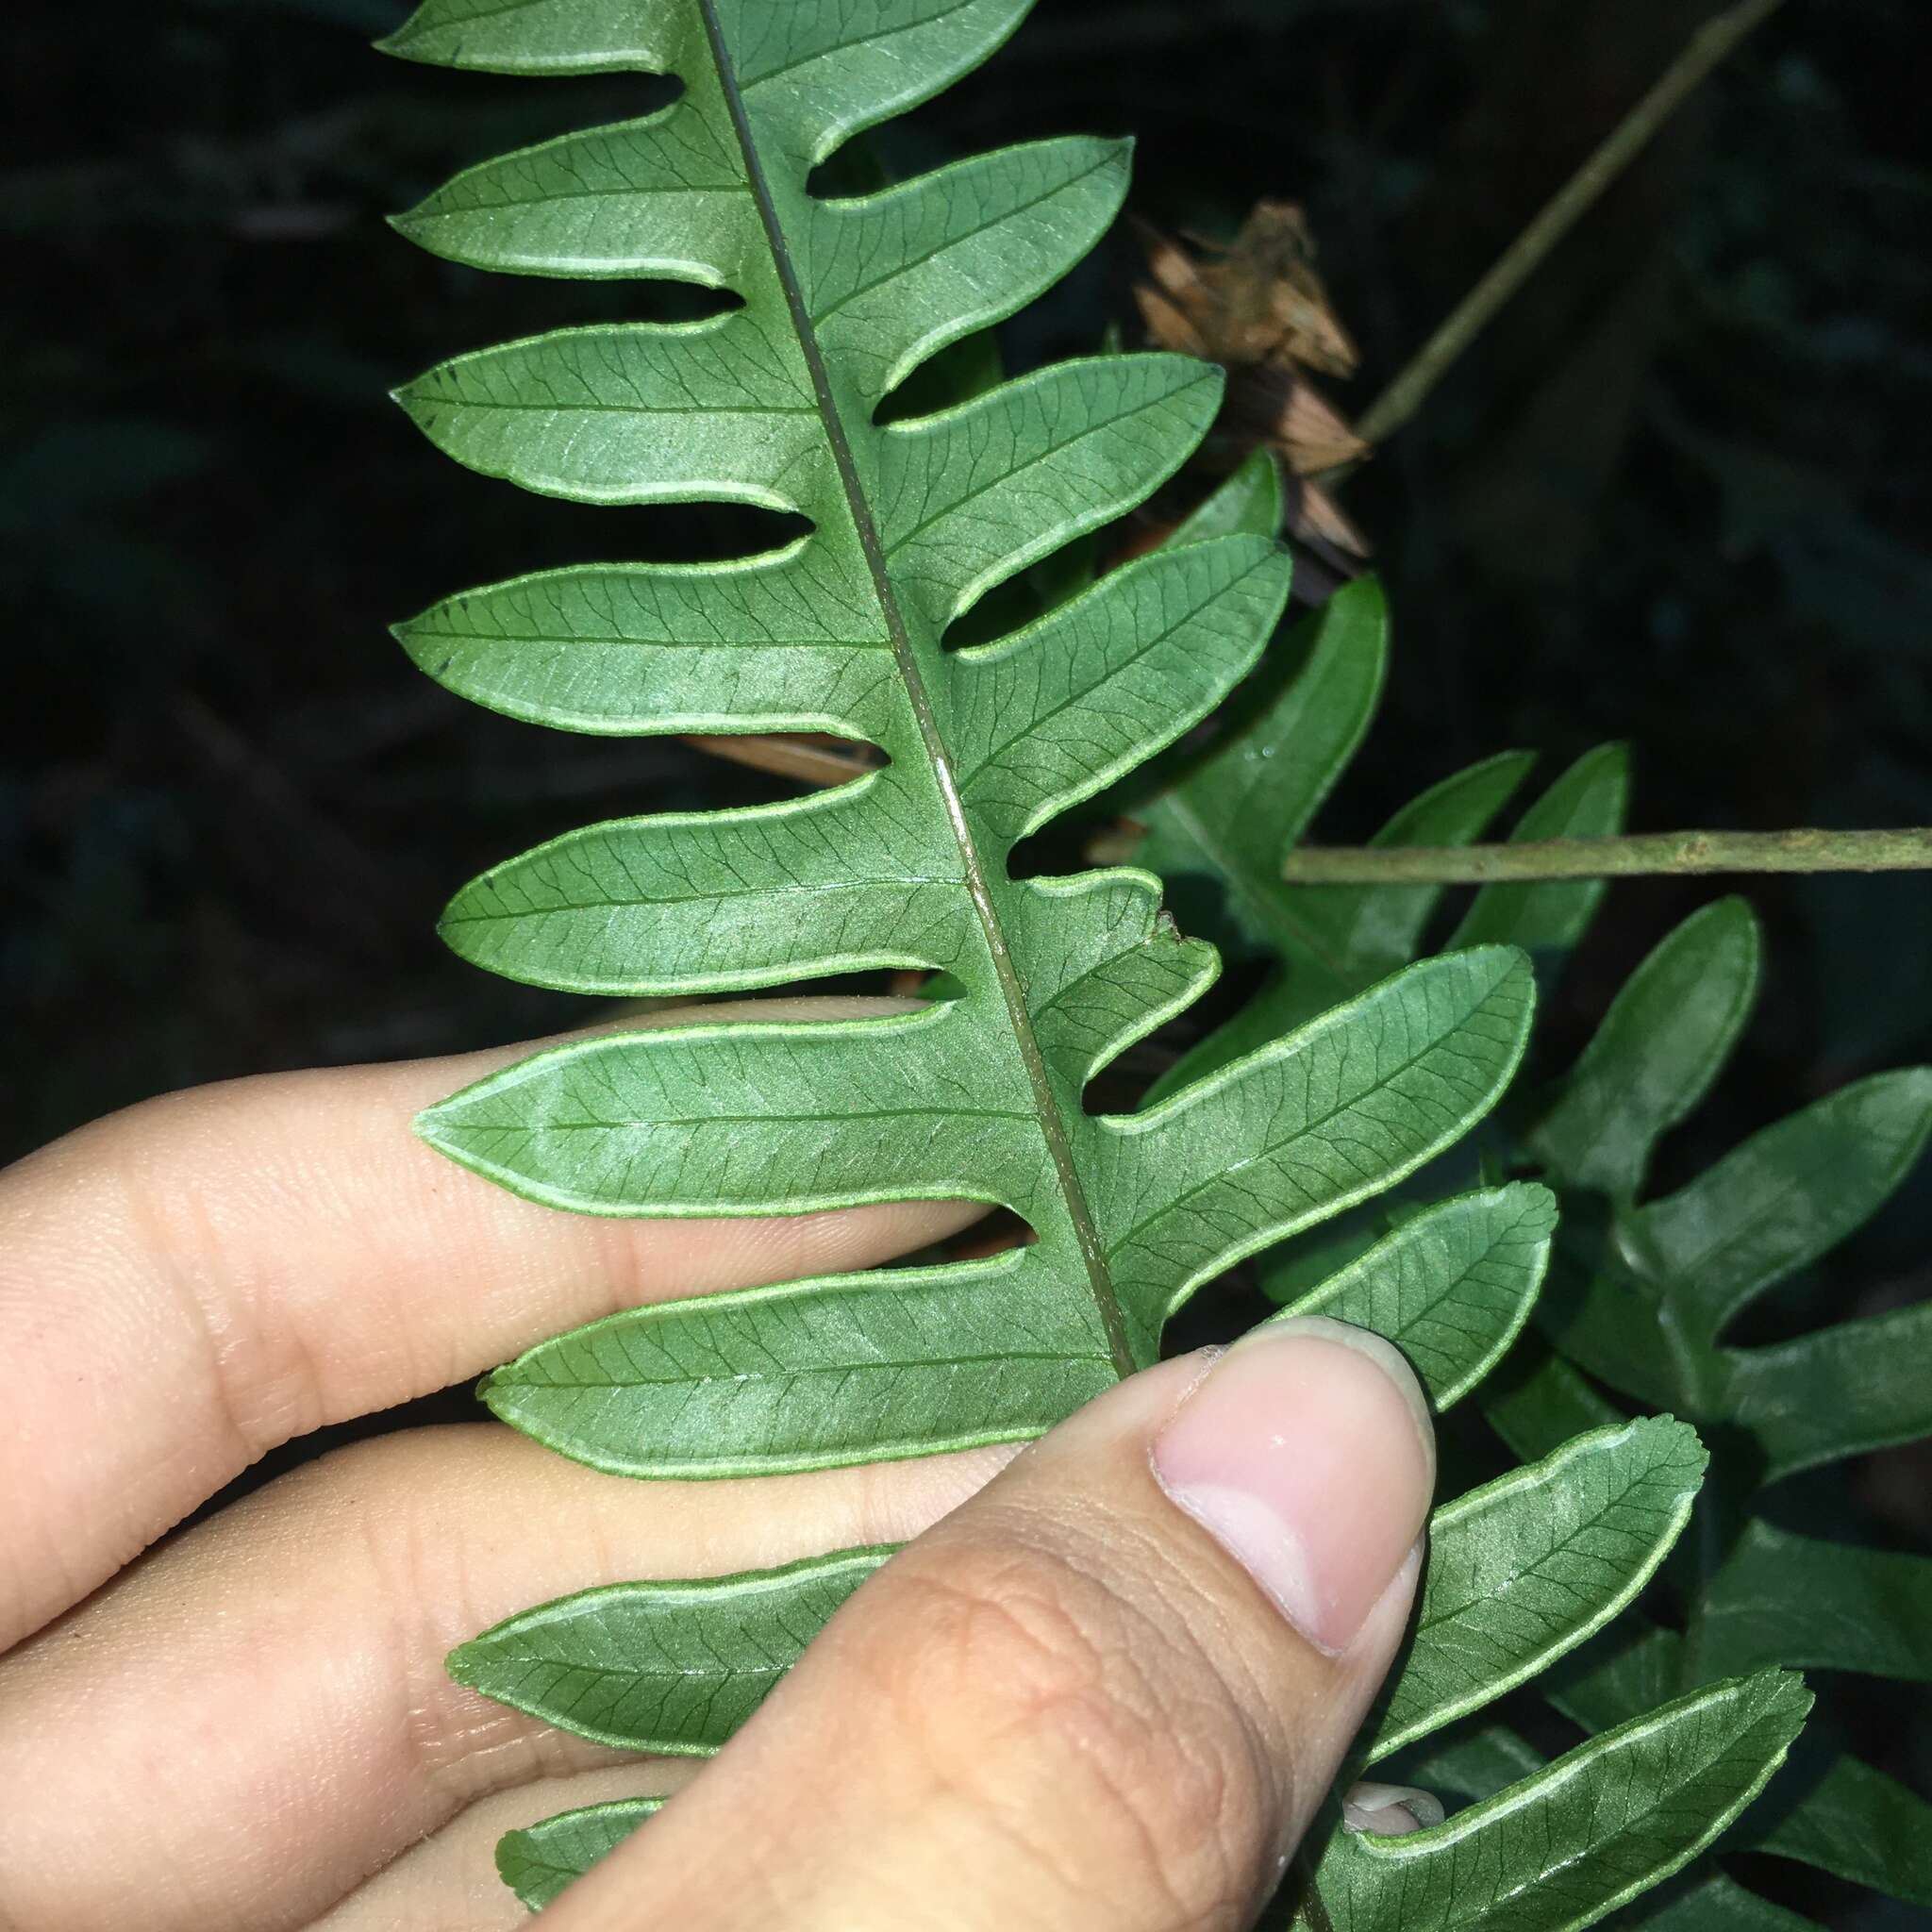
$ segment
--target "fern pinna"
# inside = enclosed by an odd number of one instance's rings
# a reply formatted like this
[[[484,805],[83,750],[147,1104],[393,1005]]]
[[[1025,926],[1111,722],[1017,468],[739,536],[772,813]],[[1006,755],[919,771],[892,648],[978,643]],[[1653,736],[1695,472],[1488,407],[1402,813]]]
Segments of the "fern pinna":
[[[1125,1117],[1086,1111],[1089,1079],[1210,984],[1218,956],[1162,915],[1158,879],[1139,868],[1014,880],[1013,843],[1174,741],[1260,658],[1287,597],[1289,565],[1267,529],[1200,535],[1117,570],[1008,637],[948,650],[947,628],[1001,583],[1136,505],[1182,463],[1215,412],[1219,373],[1185,357],[1137,355],[1061,363],[932,414],[882,423],[885,398],[941,348],[1016,311],[1094,243],[1124,192],[1124,143],[1054,140],[970,159],[862,198],[817,196],[808,176],[847,140],[967,73],[1017,25],[1023,0],[432,0],[387,45],[414,58],[503,73],[668,73],[683,93],[652,117],[566,138],[463,174],[399,222],[416,242],[479,268],[573,277],[667,277],[729,291],[740,305],[702,323],[573,328],[452,360],[399,392],[425,433],[461,462],[539,491],[598,505],[729,500],[801,513],[810,532],[777,552],[712,566],[617,564],[536,575],[452,598],[400,629],[416,660],[456,691],[521,718],[590,733],[824,730],[880,746],[890,762],[838,791],[768,808],[621,821],[565,837],[486,874],[455,899],[443,930],[466,958],[538,984],[607,994],[696,995],[888,967],[934,975],[917,1011],[827,1024],[690,1023],[559,1046],[432,1108],[421,1131],[456,1160],[549,1205],[608,1215],[766,1214],[908,1198],[965,1198],[1012,1208],[1036,1239],[999,1257],[830,1278],[637,1309],[534,1349],[486,1385],[496,1413],[566,1454],[625,1475],[693,1477],[799,1469],[1031,1437],[1158,1353],[1165,1322],[1196,1287],[1238,1259],[1383,1191],[1447,1148],[1504,1091],[1524,1045],[1533,997],[1528,962],[1510,946],[1481,945],[1417,964]],[[1336,1928],[1582,1924],[1671,1871],[1716,1833],[1776,1764],[1806,1704],[1797,1682],[1773,1671],[1698,1691],[1400,1845],[1334,1834],[1318,1878]],[[1467,1713],[1589,1636],[1643,1582],[1681,1525],[1702,1458],[1689,1429],[1660,1421],[1596,1430],[1441,1511],[1414,1655],[1358,1755],[1367,1760]],[[530,1610],[462,1647],[451,1668],[486,1693],[596,1739],[653,1753],[714,1750],[886,1551],[860,1549],[744,1577],[606,1588]],[[1413,1216],[1302,1299],[1400,1340],[1441,1404],[1466,1391],[1521,1326],[1549,1251],[1550,1197],[1522,1185],[1484,1188]],[[536,1904],[649,1811],[644,1798],[511,1835],[499,1862]],[[1628,1797],[1616,1831],[1602,1828],[1604,1791]]]

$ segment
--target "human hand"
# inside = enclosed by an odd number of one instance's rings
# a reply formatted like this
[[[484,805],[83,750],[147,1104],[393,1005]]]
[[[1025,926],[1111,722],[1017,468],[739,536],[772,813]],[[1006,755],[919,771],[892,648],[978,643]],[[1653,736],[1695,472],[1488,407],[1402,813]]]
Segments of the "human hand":
[[[81,1131],[0,1175],[0,1336],[11,1372],[0,1463],[8,1530],[0,1597],[0,1928],[8,1932],[266,1932],[278,1927],[464,1932],[525,1922],[490,1862],[500,1831],[575,1805],[679,1786],[694,1772],[587,1745],[486,1701],[443,1675],[447,1649],[532,1602],[628,1578],[730,1574],[835,1547],[918,1539],[858,1593],[741,1733],[658,1815],[543,1915],[560,1932],[633,1928],[1191,1928],[1249,1925],[1324,1794],[1401,1637],[1433,1474],[1429,1424],[1412,1377],[1386,1343],[1329,1323],[1277,1327],[1218,1359],[1188,1356],[1134,1377],[1032,1446],[748,1482],[631,1483],[586,1471],[491,1423],[393,1433],[329,1454],[140,1556],[242,1468],[281,1441],[474,1375],[549,1334],[635,1303],[874,1263],[943,1237],[980,1210],[948,1202],[722,1223],[592,1220],[525,1204],[453,1168],[409,1137],[411,1113],[515,1054],[251,1080],[155,1101]],[[787,1002],[738,1009],[802,1019],[852,1012],[854,1002]]]

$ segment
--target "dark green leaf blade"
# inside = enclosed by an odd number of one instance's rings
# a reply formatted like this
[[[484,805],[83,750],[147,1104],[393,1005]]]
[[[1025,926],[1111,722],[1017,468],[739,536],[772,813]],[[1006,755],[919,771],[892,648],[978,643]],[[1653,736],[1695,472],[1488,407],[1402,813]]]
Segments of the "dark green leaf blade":
[[[1547,1263],[1556,1220],[1555,1196],[1533,1184],[1516,1184],[1457,1197],[1414,1215],[1367,1252],[1289,1304],[1274,1321],[1318,1314],[1373,1329],[1400,1348],[1423,1382],[1434,1408],[1445,1409],[1467,1393],[1500,1358],[1524,1324]]]
[[[1636,1718],[1679,1692],[1687,1681],[1685,1641],[1677,1632],[1655,1626],[1639,1613],[1612,1626],[1562,1660],[1545,1678],[1542,1688],[1553,1706],[1589,1731],[1603,1731]]]
[[[1459,1726],[1404,1750],[1394,1761],[1382,1767],[1385,1775],[1430,1791],[1453,1810],[1484,1799],[1541,1771],[1548,1760],[1518,1733],[1500,1722]]]
[[[1574,883],[1491,884],[1481,889],[1450,942],[1453,946],[1495,942],[1516,943],[1536,956],[1557,957],[1575,945],[1588,928],[1607,888],[1602,880]],[[1623,745],[1608,743],[1582,756],[1525,811],[1513,833],[1511,843],[1554,838],[1610,836],[1623,828],[1628,791],[1628,757]]]
[[[1693,1430],[1668,1418],[1655,1418],[1582,1437],[1538,1464],[1514,1472],[1438,1509],[1431,1519],[1428,1559],[1412,1648],[1374,1729],[1371,1758],[1378,1757],[1493,1700],[1584,1641],[1629,1603],[1664,1557],[1687,1521],[1707,1460]]]
[[[791,1666],[803,1646],[891,1552],[878,1547],[808,1559],[773,1570],[693,1582],[641,1582],[591,1590],[515,1615],[451,1652],[446,1666],[456,1680],[499,1702],[581,1736],[617,1748],[674,1755],[703,1755],[719,1748]]]
[[[1755,1136],[1678,1192],[1643,1208],[1628,1224],[1627,1245],[1647,1278],[1664,1285],[1688,1331],[1708,1341],[1753,1298],[1828,1250],[1869,1219],[1908,1174],[1932,1133],[1932,1069],[1916,1068],[1878,1074],[1852,1084]]]
[[[1275,458],[1266,448],[1254,451],[1180,522],[1166,542],[1176,545],[1231,534],[1244,534],[1276,538],[1280,533],[1284,510],[1280,471]]]
[[[1578,1370],[1540,1338],[1531,1338],[1485,1391],[1482,1406],[1487,1420],[1519,1458],[1528,1461],[1549,1454],[1570,1439],[1593,1428],[1620,1426],[1628,1417],[1591,1384]]]
[[[1456,1815],[1441,1825],[1405,1837],[1377,1838],[1339,1831],[1321,1862],[1316,1878],[1336,1932],[1576,1932],[1674,1873],[1712,1840],[1749,1802],[1781,1761],[1812,1700],[1799,1678],[1769,1672],[1705,1689],[1579,1747],[1535,1775]]]
[[[1142,849],[1142,859],[1175,874],[1181,908],[1239,956],[1259,953],[1277,961],[1275,971],[1240,1011],[1186,1055],[1157,1082],[1148,1098],[1158,1100],[1319,1014],[1412,960],[1441,888],[1288,887],[1278,876],[1280,857],[1245,828],[1216,844],[1188,831],[1186,802],[1170,806],[1166,833]],[[1505,754],[1447,780],[1397,814],[1371,843],[1466,843],[1505,803],[1533,761],[1527,754]],[[1360,729],[1347,722],[1351,682],[1330,672],[1327,707],[1313,708],[1300,724],[1300,750],[1279,742],[1280,755],[1325,792],[1359,742]],[[1214,760],[1241,758],[1254,748],[1239,739]],[[1360,695],[1367,662],[1357,660],[1355,694]],[[1270,877],[1258,877],[1260,860],[1273,859]],[[1305,677],[1319,668],[1312,657]]]
[[[1836,1324],[1788,1343],[1724,1353],[1724,1413],[1756,1435],[1767,1457],[1767,1481],[1826,1462],[1932,1436],[1932,1302],[1921,1302],[1890,1313]]]
[[[1275,699],[1214,754],[1141,811],[1149,831],[1136,860],[1169,880],[1193,874],[1225,883],[1225,931],[1193,922],[1208,937],[1264,953],[1278,943],[1287,893],[1278,876],[1281,855],[1294,841],[1358,746],[1378,700],[1386,665],[1388,610],[1375,580],[1364,577],[1337,594],[1322,610],[1300,624],[1276,646],[1283,661],[1299,667]]]
[[[1932,1806],[1893,1778],[1850,1756],[1834,1757],[1822,1777],[1796,1776],[1807,1768],[1795,1764],[1790,1774],[1798,1801],[1781,1814],[1777,1787],[1767,1798],[1768,1820],[1747,1819],[1740,1830],[1740,1845],[1804,1863],[1932,1911]]]
[[[1635,1195],[1657,1139],[1692,1110],[1727,1058],[1755,1003],[1760,951],[1757,922],[1745,901],[1730,897],[1695,913],[1663,940],[1625,983],[1566,1082],[1561,1096],[1532,1136],[1532,1147],[1559,1180],[1616,1196]]]
[[[508,1832],[499,1839],[494,1858],[499,1875],[531,1912],[541,1910],[661,1807],[665,1800],[657,1796],[612,1801],[561,1812],[529,1826]]]
[[[1808,1739],[1757,1807],[1740,1821],[1730,1841],[1739,1849],[1757,1849],[1815,1866],[1853,1882],[1932,1906],[1932,1807],[1895,1780],[1850,1756],[1813,1746]],[[1552,1704],[1587,1728],[1601,1730],[1629,1721],[1685,1678],[1694,1663],[1698,1675],[1715,1665],[1700,1652],[1693,1659],[1683,1637],[1635,1618],[1610,1629],[1557,1666],[1548,1685]]]
[[[1857,1671],[1906,1681],[1932,1682],[1932,1558],[1794,1535],[1759,1519],[1749,1523],[1705,1593],[1699,1608],[1699,1657],[1704,1669],[1727,1675],[1776,1661],[1792,1667]]]
[[[1414,958],[1428,920],[1446,887],[1324,886],[1298,888],[1293,900],[1303,921],[1323,935],[1326,947],[1351,975],[1379,976]],[[1401,808],[1370,841],[1371,848],[1462,845],[1476,839],[1511,798],[1536,760],[1533,753],[1506,751],[1443,779]]]
[[[1751,1892],[1720,1871],[1709,1871],[1644,1897],[1617,1917],[1614,1923],[1620,1931],[1642,1932],[1816,1932],[1815,1923]]]

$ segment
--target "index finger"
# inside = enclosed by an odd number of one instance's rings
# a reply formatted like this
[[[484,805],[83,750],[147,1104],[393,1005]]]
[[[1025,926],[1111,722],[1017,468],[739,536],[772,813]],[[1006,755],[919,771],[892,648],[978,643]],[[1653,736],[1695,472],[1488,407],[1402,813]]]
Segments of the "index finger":
[[[550,1334],[638,1303],[868,1265],[937,1239],[984,1211],[975,1203],[890,1204],[793,1217],[713,1221],[608,1220],[559,1212],[508,1194],[451,1165],[410,1133],[417,1110],[529,1050],[519,1048],[446,1059],[251,1078],[153,1100],[80,1130],[0,1174],[0,1341],[9,1366],[8,1425],[0,1435],[0,1492],[9,1499],[9,1563],[0,1574],[0,1649],[12,1644],[81,1598],[270,1448],[325,1424],[390,1406],[472,1376]],[[707,1008],[705,1017],[822,1019],[904,1009],[905,1002],[817,999],[741,1003]]]

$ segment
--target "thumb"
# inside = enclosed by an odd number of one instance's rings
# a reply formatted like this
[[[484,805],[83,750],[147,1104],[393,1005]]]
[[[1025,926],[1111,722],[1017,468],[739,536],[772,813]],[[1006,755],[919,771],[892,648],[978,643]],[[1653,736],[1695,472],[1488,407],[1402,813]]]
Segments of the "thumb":
[[[1419,1386],[1393,1347],[1367,1332],[1315,1318],[1269,1326],[1227,1352],[1166,1362],[1110,1391],[1020,1456],[978,1494],[890,1562],[844,1607],[750,1724],[649,1827],[558,1903],[562,1932],[674,1924],[691,1928],[947,1928],[947,1932],[1163,1932],[1248,1925],[1281,1875],[1396,1652],[1415,1585],[1434,1472],[1433,1436]]]

